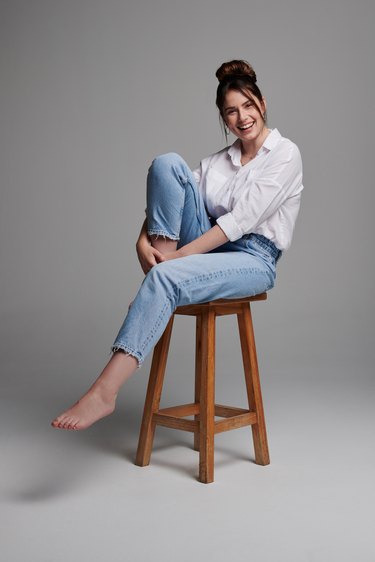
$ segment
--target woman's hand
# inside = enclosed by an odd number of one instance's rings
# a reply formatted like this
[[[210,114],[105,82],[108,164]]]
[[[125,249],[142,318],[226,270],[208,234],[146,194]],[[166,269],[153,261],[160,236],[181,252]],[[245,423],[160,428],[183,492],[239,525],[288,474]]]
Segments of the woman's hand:
[[[148,240],[143,238],[139,239],[136,245],[137,256],[143,271],[146,274],[151,270],[153,266],[160,262],[165,261],[165,256],[161,252],[154,248]]]

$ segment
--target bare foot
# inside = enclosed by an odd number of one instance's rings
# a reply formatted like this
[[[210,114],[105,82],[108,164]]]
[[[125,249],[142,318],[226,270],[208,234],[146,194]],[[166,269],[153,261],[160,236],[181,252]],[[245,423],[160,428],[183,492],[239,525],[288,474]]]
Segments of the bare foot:
[[[52,421],[51,425],[56,428],[71,430],[81,430],[87,428],[100,419],[109,415],[115,410],[115,396],[112,397],[104,396],[99,387],[93,387],[79,400],[74,405]]]

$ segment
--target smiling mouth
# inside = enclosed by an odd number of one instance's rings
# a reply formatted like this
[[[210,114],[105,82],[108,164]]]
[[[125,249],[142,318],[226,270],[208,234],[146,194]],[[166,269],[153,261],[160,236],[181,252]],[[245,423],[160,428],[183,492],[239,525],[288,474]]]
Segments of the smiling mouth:
[[[255,122],[254,120],[252,123],[242,126],[243,127],[238,126],[239,129],[243,131],[250,129],[251,129]]]

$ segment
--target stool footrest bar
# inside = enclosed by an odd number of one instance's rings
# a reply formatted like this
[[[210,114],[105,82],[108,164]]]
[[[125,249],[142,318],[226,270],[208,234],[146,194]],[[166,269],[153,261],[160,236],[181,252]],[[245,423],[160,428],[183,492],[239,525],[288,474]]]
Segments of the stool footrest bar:
[[[215,404],[215,416],[224,417],[226,418],[247,413],[251,410],[237,407]]]
[[[255,412],[248,411],[247,413],[239,415],[232,416],[222,420],[216,421],[215,422],[214,432],[215,434],[239,428],[257,423],[257,417]]]
[[[184,416],[199,414],[199,403],[189,403],[185,404],[159,409],[157,413],[169,416],[185,417]]]
[[[153,414],[153,423],[167,427],[192,432],[199,430],[199,420],[187,420],[182,418],[191,415],[199,415],[200,403],[190,403],[161,409]],[[214,422],[214,434],[249,425],[257,424],[257,417],[256,413],[247,409],[215,404],[215,416],[226,418],[223,420],[218,420]]]
[[[187,420],[180,417],[171,416],[157,413],[153,414],[153,421],[156,425],[160,425],[165,427],[169,427],[174,429],[178,429],[191,432],[194,432],[199,429],[199,422],[192,420]]]

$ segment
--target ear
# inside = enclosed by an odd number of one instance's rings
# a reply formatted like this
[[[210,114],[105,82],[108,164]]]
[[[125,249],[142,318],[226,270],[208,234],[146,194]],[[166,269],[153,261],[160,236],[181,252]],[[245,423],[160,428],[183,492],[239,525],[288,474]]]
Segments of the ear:
[[[262,113],[266,112],[267,108],[267,105],[266,100],[263,96],[262,99],[261,105],[262,111]]]

